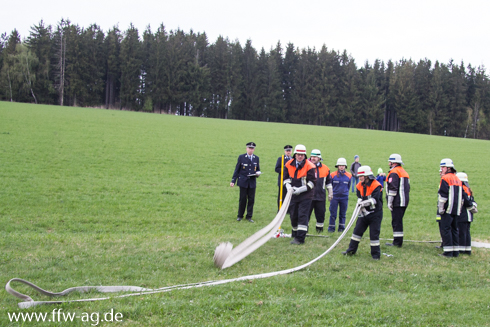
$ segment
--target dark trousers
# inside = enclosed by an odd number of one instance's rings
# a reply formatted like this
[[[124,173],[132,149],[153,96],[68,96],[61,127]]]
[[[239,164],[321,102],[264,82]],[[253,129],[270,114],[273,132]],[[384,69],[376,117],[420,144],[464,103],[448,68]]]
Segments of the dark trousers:
[[[356,224],[347,252],[352,252],[350,253],[355,254],[358,248],[359,243],[364,233],[369,226],[371,249],[371,254],[374,259],[379,259],[381,254],[380,249],[380,245],[379,238],[382,219],[382,211],[380,211],[369,215],[365,217],[359,217]]]
[[[459,249],[460,253],[469,254],[471,254],[471,241],[470,228],[471,222],[465,221],[461,222],[458,222],[459,236]],[[463,210],[467,210],[464,207]]]
[[[443,246],[444,255],[450,257],[457,257],[459,254],[459,241],[458,220],[458,216],[445,213],[446,214],[441,215],[440,226],[440,230]]]
[[[240,187],[239,208],[237,217],[242,219],[245,211],[245,208],[247,208],[247,213],[246,218],[248,219],[252,218],[253,214],[253,209],[255,198],[255,194],[256,188],[250,188]]]
[[[403,243],[403,219],[406,209],[406,207],[394,207],[392,212],[391,213],[392,218],[393,238],[394,238],[393,245],[401,247]]]
[[[278,186],[278,191],[277,202],[278,212],[280,209],[280,196],[281,186]],[[282,186],[282,204],[284,204],[284,201],[287,191],[286,187]]]
[[[335,230],[337,214],[337,210],[339,207],[339,223],[338,232],[342,232],[345,228],[346,213],[348,205],[348,197],[344,198],[338,198],[334,196],[331,201],[329,209],[330,213],[329,225],[328,230],[330,232],[334,232]]]
[[[290,216],[292,228],[293,231],[292,236],[296,238],[299,242],[304,243],[306,234],[307,234],[308,226],[309,215],[312,199],[304,199],[299,202],[292,200],[290,204]]]
[[[316,227],[322,227],[323,229],[325,219],[326,205],[326,200],[324,201],[318,201],[312,200],[309,212],[308,219],[310,219],[313,211],[315,212],[316,222]]]

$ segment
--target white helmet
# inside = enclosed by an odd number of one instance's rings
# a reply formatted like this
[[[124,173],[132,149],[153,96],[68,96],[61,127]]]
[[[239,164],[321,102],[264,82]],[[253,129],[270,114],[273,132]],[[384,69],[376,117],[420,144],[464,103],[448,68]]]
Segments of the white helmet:
[[[358,176],[374,176],[372,171],[370,167],[368,166],[362,166],[358,168]]]
[[[345,158],[338,158],[337,162],[335,166],[336,167],[340,166],[341,165],[346,166],[347,168],[347,163]]]
[[[447,167],[454,168],[454,165],[452,160],[448,158],[444,158],[446,159],[442,159],[440,163],[440,167]]]
[[[460,181],[464,182],[468,182],[468,177],[466,173],[462,172],[458,172],[456,175],[460,180]]]
[[[311,151],[310,157],[315,156],[320,158],[321,159],[322,159],[321,152],[320,150],[316,149],[315,149]]]
[[[400,155],[398,154],[391,154],[388,160],[390,162],[395,163],[399,163],[399,164],[403,165],[402,159]]]
[[[306,157],[306,147],[304,145],[300,144],[299,144],[295,147],[293,155],[298,154],[304,154]]]

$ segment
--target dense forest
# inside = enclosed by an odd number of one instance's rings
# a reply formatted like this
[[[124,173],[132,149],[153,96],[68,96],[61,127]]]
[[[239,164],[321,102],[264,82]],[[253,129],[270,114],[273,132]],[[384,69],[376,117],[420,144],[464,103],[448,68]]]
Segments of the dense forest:
[[[335,51],[324,46],[320,49],[308,48],[299,49],[290,43],[283,47],[279,42],[268,51],[254,49],[250,39],[244,45],[221,36],[212,44],[204,33],[185,32],[179,29],[167,31],[162,23],[155,32],[149,27],[141,34],[132,24],[124,33],[116,26],[104,33],[97,24],[84,28],[62,19],[55,27],[47,25],[42,21],[32,26],[29,35],[22,38],[16,30],[0,36],[0,100],[9,101],[128,110],[218,118],[337,126],[486,139],[490,139],[490,83],[484,67],[473,67],[462,62],[434,63],[427,59],[416,62],[409,59],[385,62],[378,60],[358,66],[347,51]]]

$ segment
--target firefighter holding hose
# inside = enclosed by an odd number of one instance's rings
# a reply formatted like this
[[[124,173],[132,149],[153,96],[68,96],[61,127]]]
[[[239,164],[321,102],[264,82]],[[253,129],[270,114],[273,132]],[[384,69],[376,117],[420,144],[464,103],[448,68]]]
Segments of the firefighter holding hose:
[[[292,228],[292,237],[295,237],[290,243],[295,245],[304,244],[308,228],[309,215],[310,209],[314,194],[313,189],[315,186],[316,181],[315,170],[316,166],[311,162],[307,160],[306,151],[306,147],[299,143],[295,148],[293,155],[293,159],[287,162],[284,177],[284,184],[287,190],[293,189],[293,193],[290,204],[290,216]]]
[[[358,174],[360,181],[357,185],[357,195],[359,199],[358,205],[362,206],[355,226],[348,249],[341,253],[345,255],[352,255],[357,252],[358,246],[364,233],[369,226],[370,234],[371,255],[374,260],[379,260],[381,255],[379,238],[383,214],[382,191],[382,186],[375,178],[371,169],[369,166],[361,166],[358,170]]]

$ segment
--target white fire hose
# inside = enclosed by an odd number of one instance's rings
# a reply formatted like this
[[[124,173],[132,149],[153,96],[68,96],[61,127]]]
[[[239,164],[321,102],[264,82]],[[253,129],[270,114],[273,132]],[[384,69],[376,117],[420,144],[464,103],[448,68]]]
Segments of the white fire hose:
[[[297,267],[279,271],[267,273],[246,276],[230,279],[178,285],[164,287],[156,289],[151,289],[133,286],[90,286],[72,287],[58,293],[49,292],[28,281],[18,278],[14,278],[8,281],[5,287],[6,291],[12,295],[25,301],[18,303],[19,308],[27,308],[43,304],[55,304],[81,302],[89,302],[105,300],[113,298],[120,298],[167,292],[177,289],[186,289],[219,285],[237,281],[259,279],[292,273],[309,266],[322,258],[338,245],[339,243],[347,233],[357,218],[360,207],[358,203],[346,228],[336,241],[322,254],[309,262]],[[266,242],[281,224],[290,202],[292,191],[286,195],[284,204],[274,220],[267,226],[244,241],[233,250],[220,252],[221,254],[215,254],[215,263],[218,255],[217,265],[221,264],[222,269],[230,266],[244,258]],[[13,282],[19,282],[29,286],[41,293],[48,296],[63,296],[76,291],[83,293],[94,290],[102,293],[125,292],[130,292],[132,293],[111,297],[106,297],[64,301],[35,301],[30,297],[14,290],[10,285]]]

